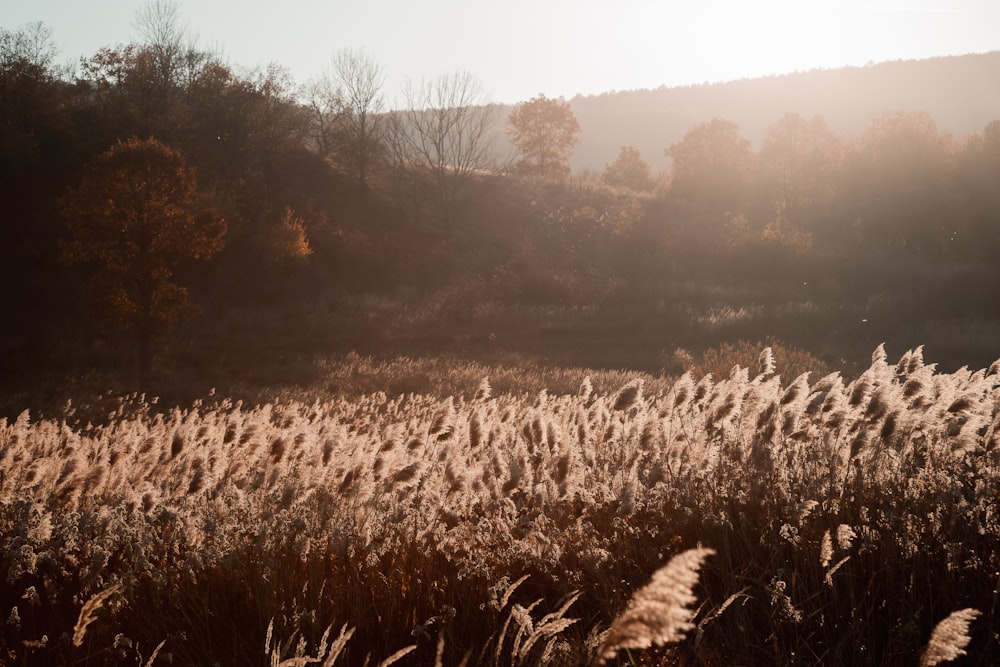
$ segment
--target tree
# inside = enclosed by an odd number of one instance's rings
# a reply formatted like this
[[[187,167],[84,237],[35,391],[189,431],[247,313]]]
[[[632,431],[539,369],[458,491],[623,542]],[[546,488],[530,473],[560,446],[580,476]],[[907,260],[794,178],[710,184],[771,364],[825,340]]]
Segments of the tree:
[[[0,27],[0,66],[5,71],[15,71],[35,70],[47,72],[51,66],[53,60],[57,54],[57,50],[51,39],[51,29],[43,23],[35,22],[26,25],[14,32]]]
[[[53,117],[57,108],[55,78],[51,64],[57,51],[51,41],[51,30],[42,23],[33,23],[12,32],[0,27],[0,175],[9,170],[22,171],[25,165],[38,159],[39,140],[44,126],[53,124]]]
[[[360,187],[367,188],[369,174],[374,162],[382,155],[384,147],[384,102],[381,91],[385,78],[384,68],[363,50],[344,49],[335,53],[328,68],[318,77],[307,83],[303,90],[309,121],[309,131],[319,153],[326,158],[331,158],[355,173]]]
[[[445,232],[450,234],[469,187],[474,177],[495,168],[495,141],[492,133],[498,112],[497,107],[489,102],[479,82],[469,73],[461,72],[443,75],[431,81],[424,81],[419,85],[407,84],[404,90],[406,109],[392,116],[391,148],[396,164],[404,169],[414,169],[429,175]]]
[[[225,221],[209,212],[195,215],[192,210],[196,187],[194,170],[187,166],[180,152],[154,139],[142,140],[134,138],[117,144],[93,160],[85,169],[79,187],[70,190],[60,203],[67,221],[69,235],[63,246],[64,258],[69,263],[94,262],[99,266],[90,284],[94,295],[108,316],[134,334],[138,343],[140,368],[143,373],[149,368],[151,339],[167,330],[179,317],[194,311],[186,290],[173,282],[174,271],[186,259],[208,259],[222,247],[225,230]]]
[[[847,199],[855,204],[857,221],[868,240],[887,246],[906,248],[912,251],[936,253],[943,250],[954,229],[951,220],[955,208],[957,192],[952,181],[956,149],[951,135],[940,130],[931,116],[922,112],[894,112],[875,117],[850,156]]]
[[[340,92],[330,72],[325,70],[322,75],[307,82],[303,87],[301,95],[303,99],[307,122],[307,134],[318,154],[325,159],[334,159],[339,135],[344,125],[344,110]]]
[[[568,162],[574,148],[578,142],[579,124],[568,103],[540,95],[514,108],[508,118],[507,133],[520,156],[515,166],[519,172],[536,177],[560,180],[568,176],[570,170]]]
[[[137,11],[133,24],[142,41],[134,46],[132,65],[135,75],[131,84],[132,91],[140,93],[138,104],[140,136],[155,135],[172,143],[176,141],[179,129],[187,124],[185,98],[183,93],[211,55],[198,49],[182,22],[181,6],[178,0],[146,0]]]
[[[688,131],[680,141],[671,145],[664,153],[673,159],[671,171],[671,192],[674,197],[685,201],[713,217],[730,215],[740,212],[746,201],[754,157],[749,141],[741,135],[737,124],[726,120],[715,118]]]
[[[341,161],[355,168],[360,186],[367,187],[367,179],[370,166],[382,149],[382,113],[384,105],[381,93],[385,78],[384,69],[366,52],[347,49],[335,54],[332,61],[334,75],[338,83],[339,98],[342,112],[341,116],[343,129],[341,145]]]
[[[614,162],[607,164],[601,176],[601,180],[607,185],[623,187],[639,191],[648,191],[653,189],[655,185],[650,165],[642,159],[640,152],[635,146],[629,145],[621,148],[618,158]]]
[[[957,170],[963,201],[963,215],[955,216],[956,222],[961,219],[963,227],[955,240],[959,246],[965,249],[968,255],[993,263],[1000,249],[1000,227],[997,223],[1000,218],[1000,189],[996,186],[1000,178],[1000,120],[994,120],[987,124],[982,132],[974,134],[966,139],[957,157]]]
[[[778,220],[804,224],[802,218],[828,210],[835,192],[834,185],[844,152],[841,142],[828,127],[824,119],[818,115],[808,119],[794,113],[788,113],[768,129],[760,149],[762,179],[773,204],[773,210]]]
[[[43,23],[33,23],[12,31],[0,27],[0,201],[4,201],[0,224],[0,302],[4,304],[4,316],[0,325],[0,347],[11,341],[43,345],[44,335],[51,327],[51,313],[59,311],[62,275],[56,263],[55,240],[61,231],[61,223],[50,213],[53,197],[63,190],[66,176],[73,168],[76,147],[70,105],[64,103],[66,86],[59,78],[60,73],[52,64],[57,50],[51,42],[51,32]],[[4,375],[4,363],[0,359],[0,375]]]
[[[158,88],[165,92],[178,83],[180,71],[183,65],[185,48],[184,43],[186,31],[181,23],[181,9],[177,0],[148,0],[137,12],[134,24],[144,41],[144,45],[152,63],[151,70]]]

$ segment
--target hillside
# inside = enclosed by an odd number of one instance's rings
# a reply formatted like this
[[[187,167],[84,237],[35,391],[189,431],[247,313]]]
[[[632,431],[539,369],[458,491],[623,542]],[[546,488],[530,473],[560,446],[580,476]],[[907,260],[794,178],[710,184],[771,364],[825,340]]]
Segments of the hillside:
[[[0,34],[0,539],[0,665],[467,665],[537,667],[584,665],[880,665],[993,664],[1000,652],[1000,309],[1000,53],[809,73],[679,89],[618,93],[572,101],[584,133],[572,174],[567,158],[577,124],[564,101],[534,100],[512,122],[519,155],[515,163],[487,139],[503,134],[507,112],[484,104],[471,77],[445,77],[394,113],[348,101],[341,87],[317,87],[308,103],[279,66],[251,72],[194,49],[179,55],[170,36],[99,50],[68,82],[39,26]],[[661,178],[631,149],[596,178],[626,143],[663,168],[663,148],[672,144],[670,178]],[[372,71],[368,56],[354,56],[340,72]]]
[[[727,375],[734,364],[754,361],[764,343],[795,360],[781,377],[830,369],[852,373],[880,342],[894,353],[922,345],[942,370],[988,366],[997,356],[1000,316],[996,312],[1000,154],[1000,91],[989,76],[1000,69],[1000,54],[897,63],[684,88],[609,94],[571,101],[583,133],[575,158],[575,173],[600,171],[628,143],[663,168],[663,149],[684,137],[686,146],[668,181],[570,179],[492,172],[510,153],[484,140],[458,160],[453,153],[479,132],[503,134],[507,113],[476,102],[434,110],[449,122],[427,124],[426,103],[378,119],[380,132],[359,139],[361,111],[318,98],[309,106],[279,68],[248,73],[207,53],[191,52],[186,64],[156,60],[157,44],[104,49],[83,63],[75,81],[29,48],[0,68],[0,197],[9,204],[0,222],[0,296],[6,308],[0,327],[0,416],[51,410],[114,390],[146,392],[183,405],[211,387],[238,398],[269,401],[277,386],[339,392],[344,383],[328,379],[326,363],[352,353],[387,358],[449,357],[478,363]],[[139,196],[112,159],[119,150],[146,166],[174,164],[149,182],[187,196],[175,206],[187,220],[170,232],[215,231],[154,247],[145,223],[167,224],[152,196]],[[774,141],[762,146],[761,136],[784,118]],[[401,392],[425,391],[420,381],[395,384]],[[10,33],[10,44],[31,44],[31,35]]]
[[[598,171],[615,159],[621,146],[633,144],[651,164],[662,169],[670,165],[663,150],[695,125],[717,116],[738,123],[743,134],[758,146],[767,128],[787,112],[798,113],[804,116],[822,115],[834,132],[843,137],[860,133],[877,113],[899,111],[923,111],[929,113],[941,128],[959,138],[982,129],[987,122],[1000,117],[1000,51],[983,54],[889,62],[870,66],[811,71],[780,76],[676,88],[612,92],[596,96],[577,96],[569,102],[583,130],[572,160],[573,169]]]

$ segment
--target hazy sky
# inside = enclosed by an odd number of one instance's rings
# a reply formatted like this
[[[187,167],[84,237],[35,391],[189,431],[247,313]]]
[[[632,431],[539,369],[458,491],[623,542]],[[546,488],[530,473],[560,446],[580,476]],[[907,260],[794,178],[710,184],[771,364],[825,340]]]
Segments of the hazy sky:
[[[386,68],[386,98],[398,99],[402,81],[430,78],[449,71],[467,70],[479,79],[495,101],[513,103],[544,93],[550,97],[716,81],[883,61],[1000,50],[1000,1],[994,0],[640,0],[189,0],[180,2],[184,21],[200,47],[220,50],[231,64],[250,67],[276,62],[289,68],[298,84],[318,74],[337,49],[363,47]],[[0,26],[10,30],[39,19],[51,28],[63,63],[137,37],[133,24],[142,0],[0,0]]]

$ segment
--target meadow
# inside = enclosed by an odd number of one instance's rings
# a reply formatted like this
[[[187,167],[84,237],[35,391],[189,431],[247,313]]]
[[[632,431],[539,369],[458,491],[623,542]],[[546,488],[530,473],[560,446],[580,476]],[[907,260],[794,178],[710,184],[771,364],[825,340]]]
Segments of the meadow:
[[[66,68],[44,23],[0,28],[0,304],[0,665],[832,665],[993,664],[1000,653],[998,530],[1000,328],[995,295],[1000,284],[1000,122],[978,84],[993,56],[892,64],[659,92],[532,100],[502,111],[471,76],[445,77],[401,108],[387,109],[376,62],[360,52],[340,51],[337,77],[295,83],[280,64],[248,69],[188,40],[175,2],[156,1],[138,15],[142,40],[101,49]],[[533,114],[555,111],[560,121],[533,140],[513,140]],[[372,89],[361,109],[344,92],[356,84]],[[564,148],[554,160],[543,156],[554,137]]]
[[[107,396],[103,407],[66,405],[59,414],[0,420],[1,660],[7,664],[115,665],[349,665],[816,664],[933,665],[957,658],[965,664],[991,664],[998,647],[1000,439],[1000,361],[983,370],[938,371],[916,348],[894,363],[879,346],[869,367],[856,375],[784,375],[768,348],[756,363],[709,375],[693,369],[678,376],[536,369],[519,373],[469,364],[465,367],[351,357],[329,371],[363,392],[286,396],[257,404],[209,394],[187,407],[167,407],[147,395]],[[420,374],[423,392],[377,390],[377,381]]]

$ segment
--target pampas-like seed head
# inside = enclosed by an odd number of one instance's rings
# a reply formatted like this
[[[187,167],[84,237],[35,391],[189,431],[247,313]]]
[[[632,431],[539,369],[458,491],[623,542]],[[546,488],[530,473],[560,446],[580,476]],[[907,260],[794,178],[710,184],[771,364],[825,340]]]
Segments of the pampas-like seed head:
[[[846,524],[840,524],[837,529],[836,534],[837,544],[840,550],[850,550],[853,540],[858,536],[850,525]]]
[[[820,563],[822,567],[826,568],[832,559],[833,553],[833,545],[830,531],[826,530],[822,538],[820,550]]]
[[[697,600],[691,590],[698,583],[699,571],[705,558],[716,553],[711,548],[696,548],[684,552],[676,556],[654,573],[650,582],[634,594],[626,610],[615,619],[607,633],[598,652],[598,663],[602,664],[616,656],[620,649],[641,649],[683,640],[686,632],[696,627],[691,623],[693,612],[689,607]]]
[[[484,377],[481,382],[474,396],[474,401],[487,401],[491,396],[492,392],[492,388],[489,382],[488,377]]]
[[[72,642],[75,647],[80,647],[83,643],[87,628],[96,618],[96,612],[101,609],[110,597],[116,593],[121,587],[118,583],[101,591],[93,596],[86,602],[82,606],[74,631]]]
[[[982,613],[973,608],[966,608],[952,613],[937,624],[932,633],[928,644],[921,656],[919,662],[920,667],[931,667],[966,654],[965,648],[971,642],[968,634],[969,624]]]
[[[765,347],[761,352],[758,358],[759,373],[762,378],[765,378],[773,374],[775,370],[775,362],[773,352],[771,347]]]
[[[624,386],[619,392],[614,403],[613,410],[618,411],[623,411],[627,410],[640,401],[640,396],[644,381],[641,379],[636,379]]]

